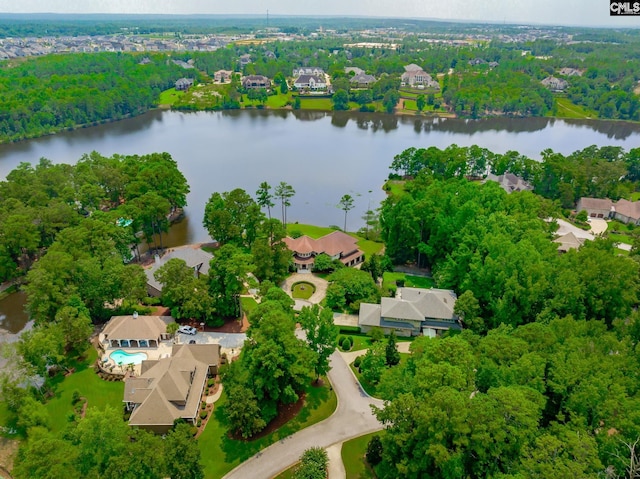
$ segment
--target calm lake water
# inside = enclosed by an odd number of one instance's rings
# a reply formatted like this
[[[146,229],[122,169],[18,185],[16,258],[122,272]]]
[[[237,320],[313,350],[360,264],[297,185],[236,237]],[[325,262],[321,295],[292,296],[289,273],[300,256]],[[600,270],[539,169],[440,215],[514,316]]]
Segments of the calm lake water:
[[[463,146],[478,145],[499,153],[514,150],[533,158],[540,158],[541,151],[547,148],[566,154],[591,145],[617,145],[628,149],[640,146],[640,125],[620,122],[594,121],[566,121],[540,118],[468,120],[444,119],[429,120],[376,114],[274,111],[242,111],[185,113],[166,111],[153,111],[136,118],[8,145],[0,145],[0,179],[4,177],[21,162],[36,162],[43,156],[54,162],[74,163],[84,154],[94,150],[106,156],[114,154],[143,154],[166,150],[177,161],[191,188],[186,209],[186,219],[172,228],[167,246],[211,241],[202,224],[205,203],[212,193],[242,188],[252,195],[263,180],[275,185],[281,181],[291,184],[297,192],[288,211],[288,221],[326,225],[343,225],[343,213],[336,205],[343,194],[351,194],[355,199],[355,208],[349,213],[348,230],[357,230],[363,223],[361,217],[367,209],[377,207],[384,196],[381,189],[394,156],[409,147],[445,147],[453,143]],[[277,206],[272,212],[277,218],[280,210]],[[0,315],[4,306],[8,299],[0,302]]]

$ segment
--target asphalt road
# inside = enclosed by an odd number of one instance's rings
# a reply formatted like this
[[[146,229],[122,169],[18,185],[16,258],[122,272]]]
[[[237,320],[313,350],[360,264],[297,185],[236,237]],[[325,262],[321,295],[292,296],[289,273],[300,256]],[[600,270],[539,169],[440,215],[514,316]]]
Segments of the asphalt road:
[[[370,405],[382,406],[382,401],[370,397],[362,389],[340,353],[336,350],[331,357],[332,368],[328,375],[338,398],[338,407],[332,416],[321,422],[300,431],[268,447],[240,465],[226,475],[222,479],[269,479],[296,463],[304,451],[311,447],[327,447],[383,428],[372,413]]]

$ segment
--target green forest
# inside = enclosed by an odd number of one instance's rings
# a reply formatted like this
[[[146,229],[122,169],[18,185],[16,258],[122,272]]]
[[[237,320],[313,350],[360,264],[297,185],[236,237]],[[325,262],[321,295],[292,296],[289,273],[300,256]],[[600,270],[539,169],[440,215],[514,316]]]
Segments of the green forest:
[[[535,169],[514,151],[500,156],[476,147],[464,148],[453,146],[446,149],[411,149],[396,157],[391,170],[411,173],[415,178],[406,182],[402,191],[386,198],[381,211],[381,225],[387,253],[396,264],[414,260],[431,268],[437,286],[457,291],[456,311],[464,321],[465,331],[434,341],[422,337],[414,342],[410,359],[379,374],[376,392],[388,402],[376,415],[385,425],[377,471],[380,478],[529,477],[633,477],[637,470],[637,445],[640,433],[637,354],[639,318],[636,309],[639,300],[638,249],[633,248],[630,256],[621,256],[608,239],[598,239],[561,255],[552,240],[556,224],[546,219],[561,216],[561,191],[572,187],[572,197],[637,189],[632,166],[637,151],[591,147],[561,158],[549,150]],[[548,198],[528,191],[507,193],[494,182],[470,182],[463,177],[479,164],[496,172],[528,171],[535,186]],[[615,181],[589,174],[590,168],[613,171]]]

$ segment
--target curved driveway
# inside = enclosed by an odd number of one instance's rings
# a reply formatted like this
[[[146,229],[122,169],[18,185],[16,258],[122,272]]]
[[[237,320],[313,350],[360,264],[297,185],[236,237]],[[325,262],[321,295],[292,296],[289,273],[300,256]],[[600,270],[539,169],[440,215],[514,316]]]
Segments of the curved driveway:
[[[288,277],[284,282],[281,287],[288,295],[292,296],[292,287],[295,283],[304,281],[313,284],[315,288],[315,291],[310,298],[306,301],[311,304],[315,304],[320,303],[325,296],[328,283],[326,280],[309,273],[295,273]]]
[[[371,398],[363,391],[349,367],[339,352],[335,351],[330,358],[332,367],[328,375],[338,398],[338,406],[333,415],[325,420],[298,432],[273,444],[246,461],[224,476],[224,479],[266,479],[271,478],[296,463],[304,451],[311,447],[326,447],[372,432],[381,430],[382,426],[372,413],[370,405],[382,407],[383,401]]]

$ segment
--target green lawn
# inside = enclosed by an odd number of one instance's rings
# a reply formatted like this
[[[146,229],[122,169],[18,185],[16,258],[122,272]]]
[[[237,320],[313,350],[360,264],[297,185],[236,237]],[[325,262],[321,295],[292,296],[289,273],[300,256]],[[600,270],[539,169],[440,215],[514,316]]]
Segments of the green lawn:
[[[407,181],[401,180],[389,180],[383,185],[383,190],[388,194],[393,196],[400,197],[406,194],[405,186]]]
[[[55,432],[62,430],[67,423],[67,419],[72,410],[72,395],[75,390],[79,391],[81,396],[87,398],[89,407],[96,407],[103,410],[108,405],[120,410],[123,406],[124,383],[120,381],[116,382],[103,381],[93,370],[93,365],[97,357],[97,351],[92,347],[88,350],[86,360],[73,366],[76,368],[76,372],[66,377],[60,375],[55,377],[50,383],[54,393],[54,397],[48,400],[45,407],[49,414],[51,429]]]
[[[347,479],[375,479],[375,475],[367,465],[365,461],[365,456],[368,443],[374,435],[381,435],[382,431],[364,435],[345,442],[342,445],[341,457],[345,468]]]
[[[640,200],[640,192],[635,192],[631,194],[630,201],[636,201]]]
[[[291,103],[293,102],[291,93],[284,94],[280,93],[276,95],[270,95],[267,100],[266,105],[270,108],[278,109],[287,106],[287,103]]]
[[[330,98],[312,98],[300,97],[300,107],[301,109],[329,111],[333,110],[333,106],[332,102]]]
[[[249,315],[258,304],[255,299],[254,299],[250,297],[240,297],[240,300],[242,311]]]
[[[397,281],[404,280],[406,287],[425,288],[431,288],[435,286],[434,279],[420,276],[416,276],[398,272],[385,272],[383,275],[383,288],[388,289],[395,290]]]
[[[622,243],[630,245],[633,245],[634,241],[634,238],[630,236],[626,235],[613,233],[609,233],[608,237],[610,238],[614,241],[618,243]]]
[[[269,435],[254,441],[242,441],[231,439],[226,434],[225,402],[227,397],[223,394],[217,403],[213,415],[204,432],[197,440],[202,453],[202,460],[205,470],[205,477],[209,479],[219,479],[239,464],[267,446],[302,429],[328,418],[335,410],[337,403],[335,393],[327,383],[322,387],[314,387],[309,384],[305,405],[298,416],[273,433]]]
[[[288,469],[273,478],[274,479],[292,479],[294,478],[295,470],[298,464],[295,464]]]
[[[184,95],[185,91],[176,91],[175,88],[172,88],[161,92],[159,99],[159,105],[173,105],[178,99]]]
[[[577,119],[594,118],[598,117],[597,113],[589,110],[581,106],[575,104],[565,97],[556,97],[557,108],[558,106],[556,116],[560,118],[573,118]]]
[[[312,296],[315,291],[315,288],[313,284],[304,281],[302,282],[297,282],[292,285],[292,297],[298,299],[308,299]]]
[[[290,235],[293,231],[297,231],[312,238],[316,239],[328,234],[336,230],[335,228],[317,226],[304,224],[295,223],[287,225],[287,231]],[[380,253],[384,249],[384,244],[365,239],[354,233],[347,233],[358,240],[357,245],[364,252],[366,257],[371,255]]]

